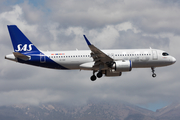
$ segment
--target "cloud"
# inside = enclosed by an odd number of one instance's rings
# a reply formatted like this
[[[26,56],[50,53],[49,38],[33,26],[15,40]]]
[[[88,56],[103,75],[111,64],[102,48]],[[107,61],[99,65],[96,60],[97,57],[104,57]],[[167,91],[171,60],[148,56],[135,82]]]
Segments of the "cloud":
[[[177,15],[177,11],[179,11],[179,7],[174,5],[167,5],[162,2],[158,1],[149,0],[147,1],[140,0],[132,1],[128,0],[120,1],[111,1],[111,3],[110,3],[106,0],[99,2],[98,0],[88,1],[84,1],[78,0],[80,1],[70,0],[63,0],[59,1],[55,0],[52,1],[47,3],[47,8],[48,6],[50,10],[51,8],[52,17],[54,21],[58,21],[60,23],[61,27],[76,26],[81,26],[89,28],[97,28],[102,27],[106,25],[114,24],[113,25],[129,21],[133,23],[133,25],[140,29],[144,32],[144,31],[155,34],[156,33],[161,32],[159,33],[164,32],[179,31],[178,20],[179,16]]]
[[[114,0],[110,2],[107,0],[98,1],[98,0],[89,1],[77,0],[79,1],[71,0],[54,0],[45,2],[43,6],[34,6],[29,2],[31,1],[18,4],[10,5],[7,4],[5,8],[0,9],[0,36],[1,63],[0,68],[0,89],[1,105],[26,103],[31,104],[37,104],[47,102],[56,102],[58,101],[72,103],[72,101],[79,103],[84,103],[90,99],[109,99],[126,101],[135,104],[140,104],[144,105],[162,101],[174,101],[179,99],[180,97],[177,91],[179,91],[179,62],[178,62],[171,66],[162,68],[156,68],[157,78],[151,78],[151,69],[134,69],[130,72],[125,73],[120,77],[104,77],[92,83],[89,78],[92,74],[92,71],[79,71],[77,70],[67,71],[47,69],[21,64],[5,60],[4,55],[12,53],[12,47],[8,31],[6,25],[16,24],[29,39],[41,50],[75,50],[75,48],[82,49],[89,49],[84,40],[83,33],[96,46],[101,49],[138,48],[147,48],[151,47],[165,50],[178,59],[179,59],[179,27],[179,4],[174,1],[169,3],[151,0],[145,1],[141,0],[133,1],[126,0],[117,2],[119,1]],[[48,12],[43,10],[49,10]]]
[[[28,21],[29,24],[37,24],[41,22],[43,18],[43,14],[42,11],[41,11],[37,8],[29,5],[28,2],[24,2],[21,6],[22,6],[23,12],[23,16],[26,21]]]

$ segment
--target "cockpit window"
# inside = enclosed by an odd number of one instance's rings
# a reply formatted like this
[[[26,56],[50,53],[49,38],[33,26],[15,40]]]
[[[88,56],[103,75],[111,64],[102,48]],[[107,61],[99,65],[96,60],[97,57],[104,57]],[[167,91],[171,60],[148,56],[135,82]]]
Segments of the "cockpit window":
[[[162,55],[164,56],[168,56],[169,54],[165,52],[163,52]]]

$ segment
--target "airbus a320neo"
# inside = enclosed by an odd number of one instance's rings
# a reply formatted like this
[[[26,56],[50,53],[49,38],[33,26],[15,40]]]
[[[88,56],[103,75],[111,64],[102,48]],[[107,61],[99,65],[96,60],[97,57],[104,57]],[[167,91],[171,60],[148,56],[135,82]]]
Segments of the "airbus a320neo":
[[[121,76],[122,72],[127,72],[132,70],[132,68],[151,68],[152,70],[152,77],[156,77],[156,74],[154,72],[154,68],[157,67],[161,67],[170,65],[176,62],[176,59],[168,54],[168,53],[162,50],[154,49],[117,49],[101,50],[92,44],[90,42],[86,37],[84,34],[84,37],[86,42],[90,50],[86,50],[64,51],[44,51],[40,50],[21,32],[16,25],[8,25],[8,28],[14,50],[13,54],[6,55],[5,58],[6,59],[26,64],[42,67],[55,69],[70,70],[78,69],[83,70],[91,70],[93,73],[90,79],[94,82],[97,78],[101,78],[103,75],[108,76]]]

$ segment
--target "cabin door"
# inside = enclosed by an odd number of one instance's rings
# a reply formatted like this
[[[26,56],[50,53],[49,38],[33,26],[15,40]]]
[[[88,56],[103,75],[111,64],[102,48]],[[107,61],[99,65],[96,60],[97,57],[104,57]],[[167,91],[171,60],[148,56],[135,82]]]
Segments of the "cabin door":
[[[40,53],[40,63],[45,63],[46,62],[46,58],[44,54],[42,53]]]
[[[152,50],[153,60],[157,60],[158,59],[157,52],[156,50]]]

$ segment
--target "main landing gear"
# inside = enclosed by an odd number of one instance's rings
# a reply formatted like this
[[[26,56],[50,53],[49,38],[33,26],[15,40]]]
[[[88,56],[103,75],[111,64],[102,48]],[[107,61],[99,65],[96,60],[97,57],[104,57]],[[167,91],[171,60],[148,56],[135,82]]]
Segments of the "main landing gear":
[[[90,79],[92,80],[90,81],[95,81],[97,78],[98,77],[99,78],[100,78],[104,75],[103,74],[101,70],[97,73],[97,76],[96,78],[95,72],[97,71],[93,71],[93,74]]]
[[[156,77],[156,74],[153,72],[155,72],[154,67],[151,67],[153,75],[152,73],[152,77]]]

